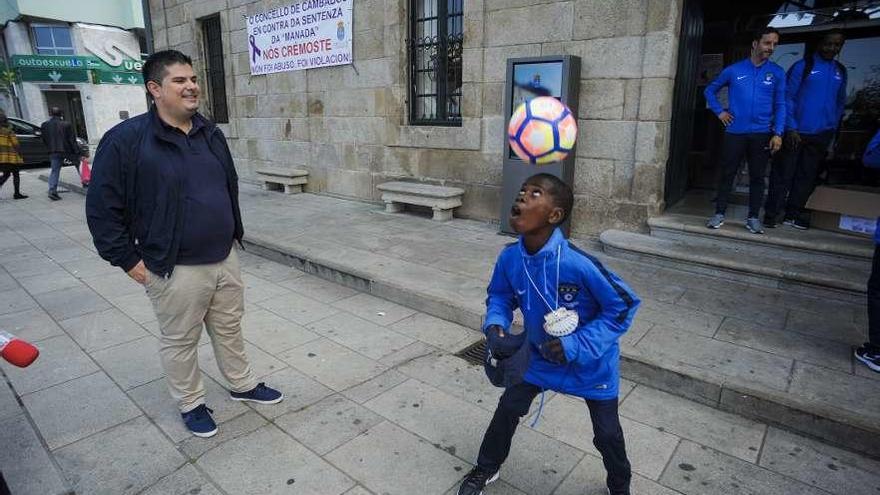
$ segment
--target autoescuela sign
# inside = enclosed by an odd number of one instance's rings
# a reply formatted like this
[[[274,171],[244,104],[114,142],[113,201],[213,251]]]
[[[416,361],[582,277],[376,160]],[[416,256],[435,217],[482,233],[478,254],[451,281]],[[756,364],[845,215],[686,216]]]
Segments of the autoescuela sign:
[[[255,75],[347,64],[352,63],[352,5],[354,0],[302,0],[247,17],[247,39],[251,73]]]

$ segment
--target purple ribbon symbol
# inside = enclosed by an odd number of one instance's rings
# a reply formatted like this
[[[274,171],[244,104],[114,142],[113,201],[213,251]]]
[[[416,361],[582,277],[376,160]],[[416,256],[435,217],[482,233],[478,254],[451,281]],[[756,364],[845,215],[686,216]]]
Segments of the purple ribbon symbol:
[[[252,63],[255,63],[256,59],[256,56],[261,56],[261,52],[260,48],[256,46],[254,35],[250,35],[249,40],[252,56]]]

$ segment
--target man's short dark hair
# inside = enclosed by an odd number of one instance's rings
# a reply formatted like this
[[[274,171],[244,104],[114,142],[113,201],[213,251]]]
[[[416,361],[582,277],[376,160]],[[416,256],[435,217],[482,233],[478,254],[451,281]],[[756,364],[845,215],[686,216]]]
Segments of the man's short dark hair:
[[[150,81],[153,81],[160,85],[167,72],[167,67],[175,64],[179,64],[193,66],[192,59],[182,52],[175,50],[164,50],[153,53],[149,56],[145,62],[142,69],[142,73],[145,85]]]
[[[824,40],[826,38],[830,36],[839,35],[843,37],[845,40],[846,36],[843,30],[839,28],[834,28],[830,30],[825,32],[821,34],[820,40]]]
[[[549,194],[555,206],[563,209],[563,216],[559,223],[564,223],[571,213],[574,201],[573,192],[570,186],[554,175],[546,173],[540,173],[529,177],[526,181],[527,183],[542,182],[544,186],[544,191]]]
[[[772,34],[776,34],[780,38],[780,32],[775,28],[769,26],[758,30],[754,31],[753,36],[753,41],[760,41],[765,35]]]

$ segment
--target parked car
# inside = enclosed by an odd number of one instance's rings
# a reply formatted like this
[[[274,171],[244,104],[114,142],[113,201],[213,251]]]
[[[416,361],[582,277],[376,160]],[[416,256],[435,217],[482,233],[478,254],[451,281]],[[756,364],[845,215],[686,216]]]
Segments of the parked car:
[[[24,162],[23,169],[44,168],[49,166],[49,153],[47,148],[41,137],[41,130],[40,126],[17,118],[9,117],[8,120],[20,143],[20,149]],[[80,145],[81,155],[88,156],[89,149],[88,144],[84,139],[77,137],[77,143]],[[75,163],[66,159],[63,166],[73,166]]]

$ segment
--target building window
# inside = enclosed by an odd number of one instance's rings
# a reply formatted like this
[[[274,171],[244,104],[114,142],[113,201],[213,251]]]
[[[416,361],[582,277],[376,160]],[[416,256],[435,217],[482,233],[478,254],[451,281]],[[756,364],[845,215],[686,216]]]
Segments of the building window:
[[[202,20],[205,51],[205,67],[207,79],[207,86],[213,121],[219,123],[228,123],[228,110],[226,92],[226,86],[220,17],[214,16]]]
[[[463,0],[410,0],[409,71],[409,97],[410,123],[417,125],[461,125],[463,13]]]
[[[63,25],[32,25],[32,29],[35,49],[38,54],[49,55],[71,55],[75,54],[72,41],[71,32],[69,26]]]

